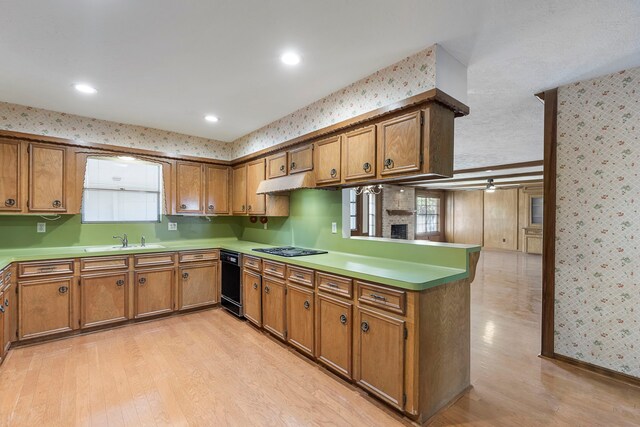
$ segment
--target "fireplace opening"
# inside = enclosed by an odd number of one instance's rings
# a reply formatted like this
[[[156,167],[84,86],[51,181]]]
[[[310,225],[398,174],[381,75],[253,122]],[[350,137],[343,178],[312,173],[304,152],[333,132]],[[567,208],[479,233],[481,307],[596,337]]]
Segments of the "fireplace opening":
[[[391,238],[394,239],[407,239],[408,231],[408,224],[393,224],[395,225],[391,225]]]

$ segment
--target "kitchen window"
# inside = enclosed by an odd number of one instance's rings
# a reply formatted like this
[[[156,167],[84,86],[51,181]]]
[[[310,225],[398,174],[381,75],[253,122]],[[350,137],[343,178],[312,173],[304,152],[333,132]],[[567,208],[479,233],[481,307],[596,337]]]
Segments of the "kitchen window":
[[[155,163],[131,158],[109,157],[89,157],[87,161],[82,201],[82,223],[120,222],[159,222],[161,218],[162,184],[162,165]]]
[[[442,229],[442,210],[443,206],[441,193],[429,193],[416,191],[416,235],[425,238],[430,238],[430,236],[440,236]]]

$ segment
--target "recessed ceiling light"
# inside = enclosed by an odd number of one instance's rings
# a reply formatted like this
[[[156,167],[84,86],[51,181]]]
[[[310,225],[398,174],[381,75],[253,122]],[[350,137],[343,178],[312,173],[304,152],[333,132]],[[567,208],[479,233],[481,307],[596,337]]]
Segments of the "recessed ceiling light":
[[[284,64],[292,66],[295,65],[299,64],[301,60],[300,56],[297,53],[289,51],[291,52],[286,52],[281,56],[281,60]]]
[[[214,123],[219,121],[219,118],[217,116],[211,115],[205,115],[204,119],[209,122],[210,122]]]
[[[494,171],[490,169],[485,171],[488,172],[486,173],[492,172]]]
[[[74,84],[74,88],[78,91],[85,94],[93,94],[97,93],[97,89],[87,84],[82,83]]]

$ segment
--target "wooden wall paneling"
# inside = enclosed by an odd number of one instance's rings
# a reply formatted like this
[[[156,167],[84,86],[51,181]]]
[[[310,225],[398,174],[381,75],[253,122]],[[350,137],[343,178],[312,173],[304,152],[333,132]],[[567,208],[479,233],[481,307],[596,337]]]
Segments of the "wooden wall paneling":
[[[484,194],[484,246],[488,248],[512,250],[517,250],[518,230],[518,190],[515,188],[511,189],[499,189],[494,192],[477,191]]]
[[[423,153],[422,172],[447,177],[453,177],[454,143],[454,122],[455,116],[454,112],[438,104],[431,104],[429,107],[423,110],[424,125],[423,126]]]
[[[483,245],[484,239],[483,227],[484,227],[484,191],[456,191],[454,194],[454,230],[454,242],[459,243]]]
[[[455,242],[454,237],[454,206],[455,192],[448,191],[444,191],[444,202],[445,206],[444,225],[444,232],[445,242]]]

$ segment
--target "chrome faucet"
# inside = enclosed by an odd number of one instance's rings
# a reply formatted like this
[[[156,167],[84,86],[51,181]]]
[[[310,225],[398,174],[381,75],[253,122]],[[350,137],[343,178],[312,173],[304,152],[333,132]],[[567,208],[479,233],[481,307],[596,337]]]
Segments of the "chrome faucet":
[[[146,245],[146,241],[145,236],[141,236],[141,247],[145,247]]]
[[[122,242],[122,246],[123,248],[127,248],[128,246],[128,238],[126,233],[122,235],[124,236],[123,237],[119,236],[113,236],[114,239],[120,239]]]

